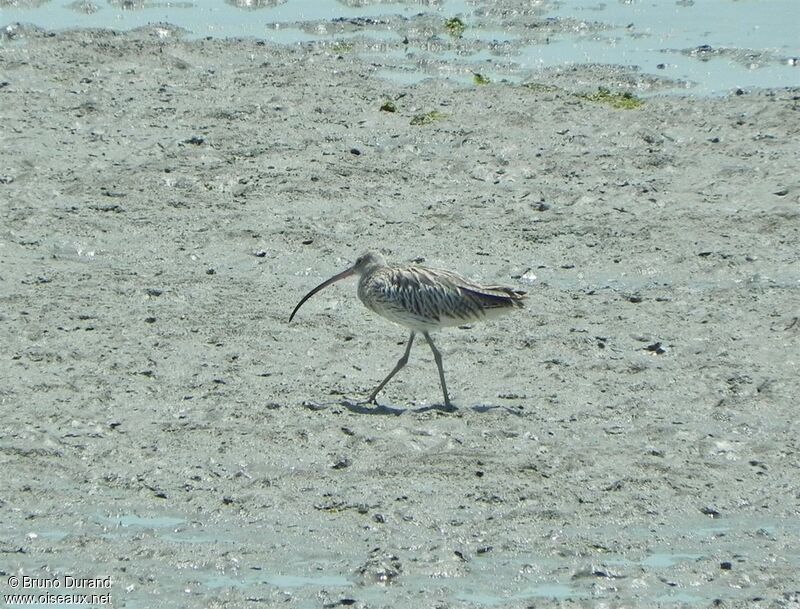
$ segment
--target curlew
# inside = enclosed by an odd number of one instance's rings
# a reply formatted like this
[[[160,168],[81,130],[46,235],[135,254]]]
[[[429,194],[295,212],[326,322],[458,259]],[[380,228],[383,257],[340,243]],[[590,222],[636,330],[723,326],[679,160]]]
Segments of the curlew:
[[[369,396],[367,402],[377,404],[376,396],[393,377],[407,364],[412,345],[417,333],[422,333],[432,351],[438,370],[445,406],[452,408],[446,385],[441,356],[431,339],[430,332],[448,326],[455,326],[492,317],[523,305],[524,293],[508,287],[481,285],[450,271],[413,265],[387,265],[379,253],[367,252],[358,258],[353,266],[321,283],[302,298],[289,317],[290,322],[303,304],[315,294],[333,283],[354,275],[359,275],[358,296],[364,305],[377,314],[410,330],[410,334],[404,353],[392,370]]]

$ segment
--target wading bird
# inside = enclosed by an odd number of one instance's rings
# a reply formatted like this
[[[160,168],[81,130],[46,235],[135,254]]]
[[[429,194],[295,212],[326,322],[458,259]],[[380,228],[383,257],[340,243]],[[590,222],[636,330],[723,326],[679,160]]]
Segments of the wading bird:
[[[524,293],[507,287],[481,285],[450,271],[413,265],[387,265],[379,253],[367,252],[358,258],[353,266],[321,283],[302,298],[290,315],[290,322],[303,304],[315,294],[333,283],[354,275],[359,275],[358,296],[365,306],[377,314],[410,330],[410,335],[404,353],[393,369],[371,394],[366,402],[377,404],[376,396],[393,377],[406,365],[416,333],[422,333],[432,351],[438,370],[445,406],[452,408],[446,385],[441,356],[431,339],[430,332],[443,327],[459,325],[492,317],[523,305]]]

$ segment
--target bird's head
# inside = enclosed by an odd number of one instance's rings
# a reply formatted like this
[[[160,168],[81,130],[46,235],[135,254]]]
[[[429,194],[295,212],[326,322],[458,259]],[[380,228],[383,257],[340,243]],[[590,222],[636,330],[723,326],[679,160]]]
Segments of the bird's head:
[[[289,320],[291,322],[295,314],[304,303],[315,294],[330,285],[338,281],[354,275],[363,275],[375,268],[386,265],[383,258],[379,253],[369,251],[358,257],[353,265],[347,269],[325,281],[313,289],[301,299],[291,314]]]
[[[357,258],[354,264],[351,268],[355,274],[362,275],[375,266],[385,266],[385,262],[380,253],[368,251]]]

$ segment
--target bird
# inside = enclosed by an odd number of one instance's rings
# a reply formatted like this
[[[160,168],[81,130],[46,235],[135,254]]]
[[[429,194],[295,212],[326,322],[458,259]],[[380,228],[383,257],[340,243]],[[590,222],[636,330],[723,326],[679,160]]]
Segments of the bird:
[[[441,356],[430,335],[433,330],[491,318],[517,308],[524,308],[525,292],[502,286],[480,284],[451,271],[417,265],[388,265],[381,254],[370,250],[357,258],[352,266],[316,286],[301,299],[289,317],[290,324],[301,306],[315,294],[334,283],[355,275],[359,276],[358,297],[367,308],[386,319],[409,329],[410,333],[404,352],[391,371],[372,392],[366,402],[377,405],[377,395],[407,363],[416,334],[421,333],[429,345],[437,366],[445,407],[453,408],[447,389]]]

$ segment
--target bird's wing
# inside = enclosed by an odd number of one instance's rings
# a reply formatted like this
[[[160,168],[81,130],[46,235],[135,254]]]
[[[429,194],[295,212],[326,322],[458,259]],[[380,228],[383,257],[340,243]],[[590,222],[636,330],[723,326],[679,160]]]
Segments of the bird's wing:
[[[435,269],[428,269],[440,278],[440,282],[451,285],[451,289],[455,289],[465,296],[473,299],[483,308],[523,307],[523,301],[526,293],[505,286],[491,285],[481,285],[456,273]]]

